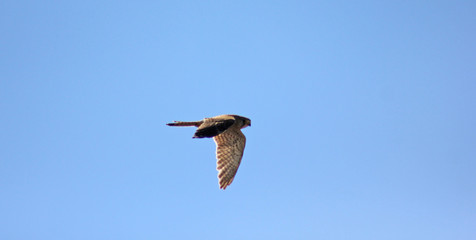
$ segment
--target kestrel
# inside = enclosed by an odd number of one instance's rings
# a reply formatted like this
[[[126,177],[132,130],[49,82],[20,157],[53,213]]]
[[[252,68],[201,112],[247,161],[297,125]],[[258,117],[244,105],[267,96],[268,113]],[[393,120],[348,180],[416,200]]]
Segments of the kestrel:
[[[221,115],[216,117],[206,118],[200,121],[188,122],[174,121],[174,123],[168,123],[167,126],[193,126],[198,127],[193,137],[194,138],[213,138],[217,146],[216,152],[218,176],[220,189],[224,189],[231,184],[235,176],[241,161],[245,147],[246,139],[241,129],[251,125],[251,120],[245,117],[234,115]]]

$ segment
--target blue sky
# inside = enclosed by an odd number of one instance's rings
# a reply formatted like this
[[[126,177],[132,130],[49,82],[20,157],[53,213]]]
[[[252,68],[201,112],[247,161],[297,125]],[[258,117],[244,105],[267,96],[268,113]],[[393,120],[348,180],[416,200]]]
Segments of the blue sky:
[[[0,71],[0,239],[372,239],[473,239],[476,234],[476,95],[476,4],[470,1],[110,1],[2,1],[0,9]],[[211,139],[192,139],[194,128],[168,128],[165,123],[175,120],[195,120],[227,113],[243,115],[252,119],[252,127],[244,129],[247,145],[242,163],[233,184],[224,191],[218,189],[215,165],[215,145]]]

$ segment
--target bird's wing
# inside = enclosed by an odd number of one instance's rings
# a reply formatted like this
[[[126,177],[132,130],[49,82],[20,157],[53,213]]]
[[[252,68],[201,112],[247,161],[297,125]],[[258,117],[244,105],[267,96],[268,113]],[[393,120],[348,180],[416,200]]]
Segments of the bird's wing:
[[[219,185],[221,189],[226,189],[226,187],[232,183],[241,161],[245,147],[246,139],[243,133],[238,129],[232,128],[214,137],[217,147],[216,156],[217,154],[217,167],[218,173]]]
[[[231,126],[235,123],[235,119],[224,119],[208,118],[203,121],[203,122],[197,129],[195,133],[194,138],[214,137],[228,129]]]

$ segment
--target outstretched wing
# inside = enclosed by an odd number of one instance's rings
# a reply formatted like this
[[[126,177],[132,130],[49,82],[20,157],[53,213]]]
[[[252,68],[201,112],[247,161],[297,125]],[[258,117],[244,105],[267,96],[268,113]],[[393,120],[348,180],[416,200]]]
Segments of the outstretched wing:
[[[243,153],[245,147],[246,139],[243,133],[238,129],[232,128],[227,131],[214,137],[217,147],[216,156],[217,154],[217,167],[218,173],[219,185],[221,189],[226,189],[227,186],[231,184],[235,176],[241,161]]]

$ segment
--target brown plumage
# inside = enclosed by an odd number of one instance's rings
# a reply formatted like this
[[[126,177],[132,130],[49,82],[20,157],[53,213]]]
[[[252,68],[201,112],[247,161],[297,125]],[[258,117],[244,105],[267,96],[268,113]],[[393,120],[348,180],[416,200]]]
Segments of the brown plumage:
[[[236,115],[222,115],[210,118],[206,118],[200,121],[190,122],[184,122],[176,121],[173,123],[168,123],[167,126],[193,126],[198,127],[193,137],[194,138],[208,138],[213,137],[217,147],[216,153],[219,184],[220,188],[224,189],[231,184],[235,176],[241,161],[245,147],[246,139],[241,129],[251,125],[251,121],[248,118]]]

